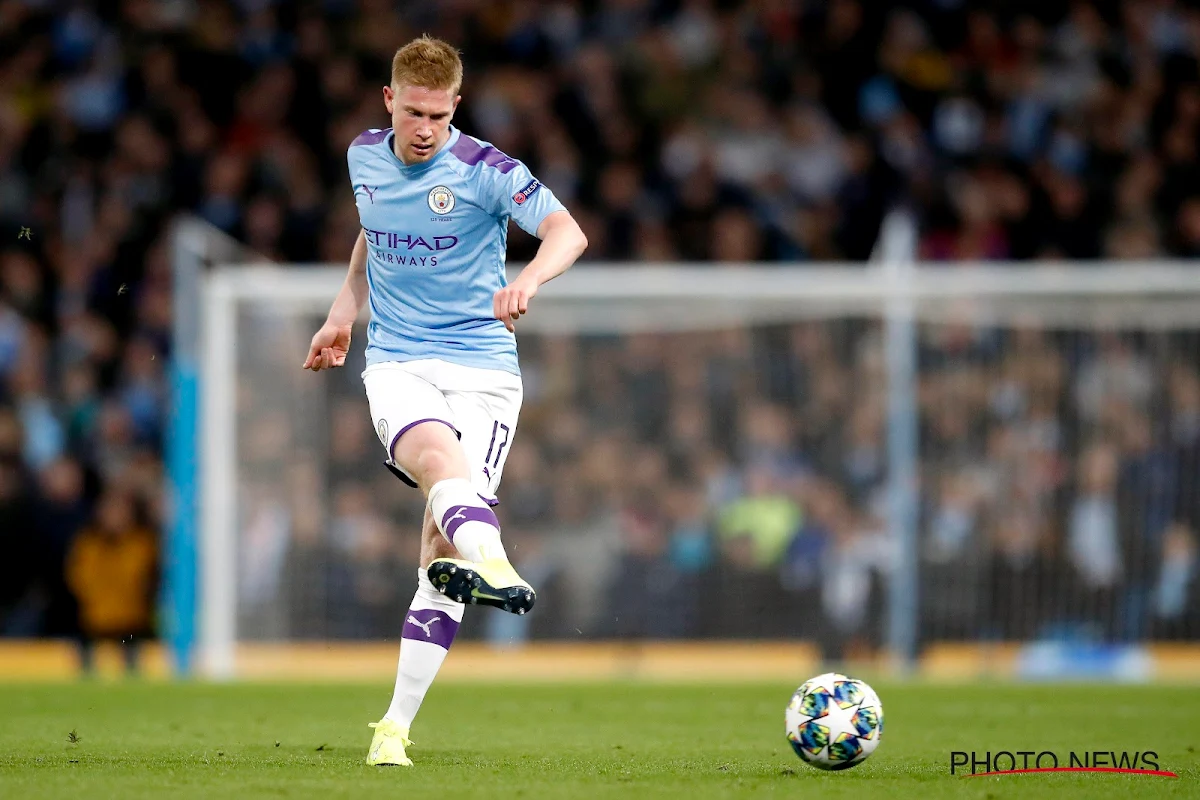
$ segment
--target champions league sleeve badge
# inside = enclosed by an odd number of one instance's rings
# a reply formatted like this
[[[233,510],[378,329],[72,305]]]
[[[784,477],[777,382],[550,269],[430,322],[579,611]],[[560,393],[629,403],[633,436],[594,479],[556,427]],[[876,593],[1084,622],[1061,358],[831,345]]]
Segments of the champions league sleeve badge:
[[[519,192],[513,195],[513,200],[517,205],[521,205],[533,194],[539,189],[541,185],[539,181],[535,178]]]
[[[427,200],[428,206],[434,213],[442,215],[450,213],[455,206],[455,197],[449,188],[443,185],[439,185],[430,190]]]

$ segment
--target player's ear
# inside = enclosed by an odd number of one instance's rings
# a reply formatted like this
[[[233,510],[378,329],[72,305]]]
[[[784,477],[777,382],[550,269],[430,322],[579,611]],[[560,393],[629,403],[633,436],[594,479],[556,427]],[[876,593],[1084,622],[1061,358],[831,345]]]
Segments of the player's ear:
[[[383,86],[383,95],[386,109],[389,114],[394,113],[393,109],[395,96],[395,92],[391,86]]]
[[[457,108],[458,105],[461,100],[461,95],[456,95],[453,101],[451,116],[452,117]]]

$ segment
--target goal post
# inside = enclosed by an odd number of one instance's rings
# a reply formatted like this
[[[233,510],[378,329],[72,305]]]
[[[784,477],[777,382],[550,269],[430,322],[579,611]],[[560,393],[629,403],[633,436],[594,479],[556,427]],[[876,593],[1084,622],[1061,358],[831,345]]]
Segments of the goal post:
[[[692,335],[728,330],[755,331],[808,322],[852,325],[857,347],[863,330],[879,331],[886,378],[885,445],[888,470],[884,516],[895,558],[890,561],[883,640],[902,665],[910,663],[931,624],[935,638],[949,623],[930,623],[920,595],[929,575],[919,573],[926,532],[918,532],[922,482],[950,467],[924,463],[917,396],[927,378],[917,350],[921,330],[984,329],[1095,332],[1191,334],[1200,329],[1200,270],[1181,262],[1065,264],[916,264],[899,253],[871,264],[726,265],[716,269],[677,264],[581,264],[541,289],[533,312],[519,325],[519,342],[571,337],[602,343],[624,335],[664,335],[684,346]],[[200,665],[204,675],[224,679],[237,675],[236,645],[245,637],[294,636],[278,620],[287,601],[278,586],[280,570],[239,587],[247,557],[239,536],[261,536],[261,557],[286,560],[272,542],[287,535],[271,527],[269,511],[261,511],[255,526],[248,523],[247,494],[255,499],[261,480],[244,490],[246,436],[269,436],[261,429],[239,429],[239,415],[247,404],[279,404],[298,420],[317,411],[328,415],[337,404],[325,397],[301,397],[288,385],[274,385],[274,373],[246,355],[264,347],[277,348],[297,372],[306,346],[344,280],[344,265],[240,265],[219,266],[206,276],[200,298],[203,321],[200,573]],[[262,613],[250,620],[238,597],[240,592],[274,593]],[[304,451],[325,454],[338,443],[326,440],[303,442]],[[332,593],[318,613],[336,615]],[[951,579],[950,595],[969,588]],[[355,348],[362,351],[362,328],[355,333]],[[980,610],[980,625],[992,625]],[[359,424],[336,418],[333,424]]]
[[[164,445],[166,526],[163,532],[163,589],[160,605],[161,631],[178,675],[192,672],[198,617],[205,615],[198,605],[198,582],[202,479],[200,473],[202,354],[201,342],[205,309],[200,300],[208,271],[217,263],[228,265],[253,258],[246,247],[211,224],[194,217],[182,216],[174,221],[170,233],[173,290],[172,303],[172,352],[168,374],[169,412]]]

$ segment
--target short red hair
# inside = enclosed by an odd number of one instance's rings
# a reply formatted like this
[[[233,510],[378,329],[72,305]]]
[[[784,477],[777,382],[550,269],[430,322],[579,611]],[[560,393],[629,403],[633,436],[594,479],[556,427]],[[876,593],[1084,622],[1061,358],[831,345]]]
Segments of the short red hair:
[[[463,81],[463,66],[458,50],[445,41],[425,35],[408,43],[397,51],[392,62],[392,83],[394,87],[411,86],[433,90],[449,90],[452,95],[457,95]]]

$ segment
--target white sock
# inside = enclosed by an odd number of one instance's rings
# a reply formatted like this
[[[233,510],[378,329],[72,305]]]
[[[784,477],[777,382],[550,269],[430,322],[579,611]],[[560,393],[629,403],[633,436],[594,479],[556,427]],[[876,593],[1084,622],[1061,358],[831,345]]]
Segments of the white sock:
[[[444,537],[455,546],[464,559],[474,562],[507,557],[500,539],[500,524],[494,512],[479,496],[470,482],[465,479],[447,479],[432,485],[429,494],[429,507],[432,515]]]
[[[423,569],[418,569],[418,586],[411,607],[405,615],[395,688],[391,704],[385,716],[406,729],[410,728],[424,698],[443,662],[464,614],[465,606],[449,599],[435,590]]]

